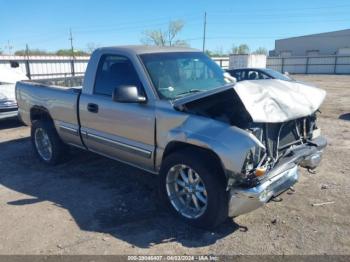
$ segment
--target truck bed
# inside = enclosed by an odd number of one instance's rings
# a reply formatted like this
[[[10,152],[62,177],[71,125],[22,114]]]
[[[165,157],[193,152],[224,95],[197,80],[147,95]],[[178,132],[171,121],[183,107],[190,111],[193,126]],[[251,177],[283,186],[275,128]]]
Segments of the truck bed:
[[[30,81],[21,81],[16,83],[16,97],[19,108],[19,112],[24,123],[30,125],[31,123],[30,112],[36,108],[41,108],[47,110],[55,121],[54,120],[56,126],[58,122],[63,122],[74,125],[78,125],[77,112],[77,103],[79,95],[81,91],[81,87],[70,87],[47,85]]]

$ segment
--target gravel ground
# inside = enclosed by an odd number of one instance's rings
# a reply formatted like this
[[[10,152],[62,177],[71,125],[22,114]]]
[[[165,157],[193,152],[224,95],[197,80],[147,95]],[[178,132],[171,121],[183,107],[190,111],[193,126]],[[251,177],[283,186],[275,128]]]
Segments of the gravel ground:
[[[71,160],[56,167],[47,167],[39,162],[33,155],[29,138],[30,130],[14,120],[0,121],[0,254],[199,254],[350,254],[350,169],[348,164],[350,157],[350,76],[304,76],[298,75],[296,79],[314,84],[328,90],[328,96],[323,106],[319,124],[329,142],[322,163],[315,174],[310,174],[303,169],[301,180],[295,187],[295,192],[288,191],[282,195],[283,202],[273,202],[253,212],[228,221],[212,232],[191,228],[157,207],[157,197],[155,191],[157,177],[111,160],[78,150],[73,150]],[[313,203],[320,203],[329,201],[335,202],[324,206],[312,206]]]

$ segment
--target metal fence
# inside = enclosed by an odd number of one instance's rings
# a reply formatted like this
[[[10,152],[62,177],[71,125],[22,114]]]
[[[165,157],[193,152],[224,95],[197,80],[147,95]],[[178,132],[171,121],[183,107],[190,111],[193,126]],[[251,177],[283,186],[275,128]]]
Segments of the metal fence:
[[[339,56],[308,56],[286,57],[268,57],[266,67],[282,72],[282,73],[287,72],[294,74],[350,74],[350,55]]]
[[[71,57],[67,56],[0,56],[0,68],[12,66],[13,67],[17,66],[27,75],[29,79],[50,79],[72,77],[83,76],[84,74],[90,57],[88,56]],[[222,68],[228,68],[229,64],[229,57],[213,57],[213,60],[217,62]]]
[[[45,79],[81,76],[84,75],[89,58],[88,56],[71,57],[67,56],[28,56],[30,57],[22,56],[0,56],[0,69],[4,67],[8,68],[11,67],[19,67],[21,71],[25,73],[30,79]]]
[[[65,56],[0,56],[0,71],[2,67],[17,66],[31,79],[51,79],[71,77],[80,77],[84,75],[88,62],[90,57],[86,56],[73,57]],[[288,72],[294,74],[350,74],[350,55],[345,55],[341,56],[314,56],[292,57],[268,57],[266,67],[282,72]],[[229,57],[212,57],[213,60],[224,69],[229,68]]]

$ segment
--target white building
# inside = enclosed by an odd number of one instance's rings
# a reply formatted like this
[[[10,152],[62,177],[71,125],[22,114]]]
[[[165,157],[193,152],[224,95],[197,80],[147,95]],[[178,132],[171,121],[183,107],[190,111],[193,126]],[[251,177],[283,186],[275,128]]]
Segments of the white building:
[[[293,56],[306,56],[329,55],[350,55],[350,29],[343,30],[323,33],[321,33],[289,38],[275,40],[275,49],[270,52],[270,56],[280,56],[284,57]]]

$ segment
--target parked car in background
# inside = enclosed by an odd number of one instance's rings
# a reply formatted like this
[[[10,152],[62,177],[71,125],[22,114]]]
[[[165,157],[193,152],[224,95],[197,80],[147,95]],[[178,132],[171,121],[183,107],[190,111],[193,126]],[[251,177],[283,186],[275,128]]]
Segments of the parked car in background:
[[[239,69],[230,69],[226,70],[231,76],[235,77],[237,81],[250,80],[274,79],[277,79],[287,81],[295,81],[290,77],[289,77],[288,73],[283,74],[279,72],[272,69],[264,68],[243,68]]]
[[[0,119],[15,117],[18,115],[18,108],[15,96],[15,83],[18,81],[27,79],[26,75],[20,70],[17,63],[14,62],[9,65],[0,67]]]
[[[176,47],[124,46],[120,47],[100,48],[93,52],[89,61],[82,87],[69,88],[22,81],[17,83],[16,92],[21,118],[31,129],[32,144],[37,155],[44,163],[54,165],[65,159],[69,145],[97,153],[159,175],[160,200],[184,220],[196,226],[211,228],[223,222],[228,216],[233,217],[254,210],[296,183],[299,177],[298,166],[314,169],[320,163],[322,151],[326,144],[316,123],[316,112],[325,98],[325,90],[297,83],[271,79],[260,81],[247,81],[236,83],[214,61],[198,50]]]

